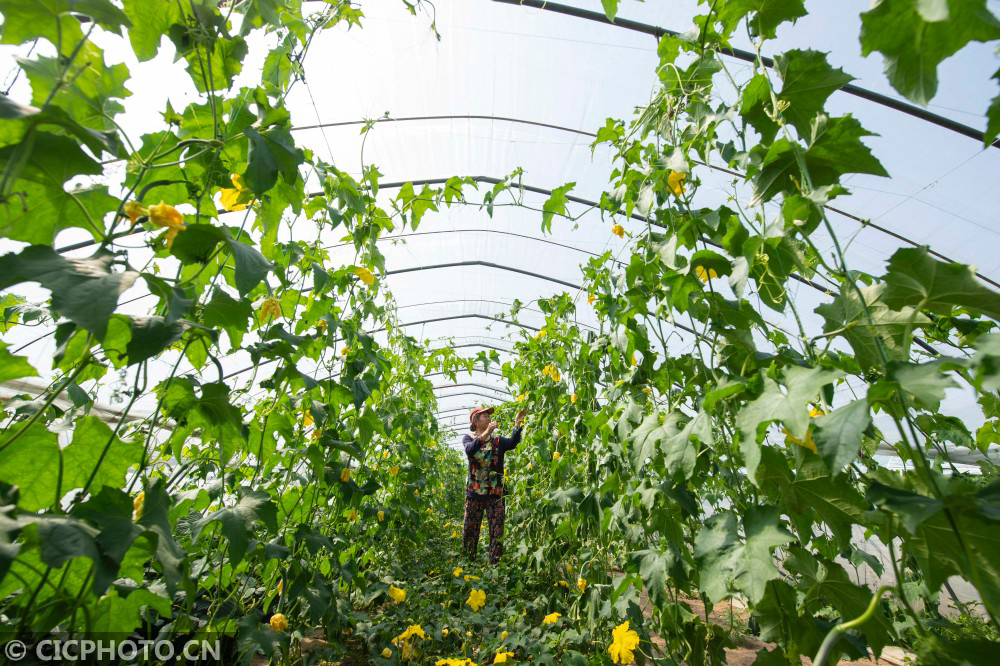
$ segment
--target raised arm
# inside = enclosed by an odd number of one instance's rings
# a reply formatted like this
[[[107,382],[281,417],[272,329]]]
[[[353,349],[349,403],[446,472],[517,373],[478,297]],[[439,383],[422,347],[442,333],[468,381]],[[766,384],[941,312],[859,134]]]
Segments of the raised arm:
[[[521,442],[522,427],[518,426],[512,433],[510,437],[498,437],[501,451],[505,452],[514,449]]]

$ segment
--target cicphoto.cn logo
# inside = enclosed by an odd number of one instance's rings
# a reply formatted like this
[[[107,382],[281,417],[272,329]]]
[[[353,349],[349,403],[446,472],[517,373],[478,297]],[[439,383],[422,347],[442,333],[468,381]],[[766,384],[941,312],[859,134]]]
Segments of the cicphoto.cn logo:
[[[2,651],[7,663],[125,663],[139,661],[149,661],[161,663],[221,663],[221,644],[219,640],[192,640],[179,646],[169,640],[125,639],[121,640],[84,638],[74,639],[51,638],[30,645],[20,640],[12,640],[4,644]]]

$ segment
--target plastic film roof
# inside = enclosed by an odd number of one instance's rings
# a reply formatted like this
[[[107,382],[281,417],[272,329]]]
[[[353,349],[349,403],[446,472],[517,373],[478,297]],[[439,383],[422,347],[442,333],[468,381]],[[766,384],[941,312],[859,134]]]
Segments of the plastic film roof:
[[[572,195],[595,202],[610,186],[611,156],[606,145],[591,149],[593,134],[609,117],[629,121],[658,88],[656,40],[648,35],[546,10],[484,0],[435,0],[438,42],[424,13],[413,18],[400,1],[363,3],[363,29],[336,28],[322,33],[305,60],[305,85],[297,84],[286,100],[300,144],[358,178],[364,165],[376,164],[385,184],[463,176],[501,179],[520,167],[522,184],[547,191],[573,181]],[[636,232],[645,227],[639,220],[608,220],[582,204],[570,204],[576,223],[556,217],[549,235],[539,230],[545,193],[524,191],[522,201],[535,211],[501,198],[491,219],[478,205],[459,205],[426,214],[417,230],[397,228],[379,243],[388,268],[384,281],[393,294],[408,333],[432,346],[451,346],[470,357],[482,350],[508,350],[522,329],[491,320],[518,300],[527,305],[518,317],[525,326],[538,327],[545,321],[532,302],[565,290],[576,296],[581,329],[599,325],[582,292],[580,264],[607,250],[627,257],[629,242],[609,233],[615,221]],[[1000,280],[1000,150],[913,117],[839,91],[826,103],[831,114],[851,114],[876,135],[865,140],[892,178],[851,175],[843,183],[852,193],[834,200],[833,206],[976,268],[984,277]],[[856,77],[855,85],[898,99],[883,75],[881,56],[861,57],[858,39],[862,6],[812,2],[809,16],[779,28],[778,39],[765,43],[771,53],[798,47],[828,51],[830,63]],[[928,110],[981,130],[984,112],[994,92],[989,81],[997,62],[987,46],[975,42],[940,67],[940,89]],[[172,64],[172,48],[168,44],[149,64],[128,63],[138,74],[122,125],[132,135],[163,126],[159,116],[169,96],[175,109],[193,100],[195,90],[164,84],[182,64]],[[495,368],[451,378],[433,377],[442,427],[454,427],[456,447],[472,406],[511,399]],[[905,242],[836,212],[830,217],[846,248],[849,267],[881,275],[887,258]],[[618,17],[684,32],[704,9],[691,0],[642,3],[624,0]],[[710,207],[750,197],[723,171],[695,165],[694,174],[703,182],[694,205]],[[825,297],[800,284],[791,295],[810,328],[820,327],[814,309]],[[236,85],[257,83],[268,42],[258,37]],[[355,253],[334,231],[320,237],[334,258],[351,264]],[[29,361],[43,368],[54,347],[47,341],[28,348]],[[678,329],[667,344],[674,355],[690,349],[694,337]],[[751,77],[750,64],[729,58],[729,72],[739,84]],[[941,409],[964,419],[966,398],[954,393]],[[793,331],[792,321],[762,306],[757,309],[771,324]],[[224,360],[226,374],[250,366],[250,358],[236,354]],[[167,354],[151,364],[166,377],[176,359]],[[381,122],[363,136],[358,121],[387,116],[394,122]],[[66,230],[56,245],[84,239],[79,230]],[[109,58],[116,58],[115,36],[101,37]],[[564,3],[600,12],[600,1]],[[386,184],[379,194],[385,204],[397,191]],[[823,251],[831,244],[818,232],[812,236]],[[156,402],[148,395],[136,407],[151,410]],[[261,367],[256,382],[271,372]],[[17,244],[0,241],[3,251]]]

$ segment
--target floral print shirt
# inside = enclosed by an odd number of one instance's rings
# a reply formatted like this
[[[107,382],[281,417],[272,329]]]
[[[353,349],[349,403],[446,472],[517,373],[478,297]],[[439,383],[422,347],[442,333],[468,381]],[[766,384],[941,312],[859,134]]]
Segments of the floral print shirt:
[[[506,452],[515,449],[521,440],[521,428],[516,428],[509,438],[493,435],[485,441],[468,433],[463,438],[463,444],[467,454],[469,466],[469,474],[467,482],[467,497],[501,496],[508,494],[504,485],[504,456]]]

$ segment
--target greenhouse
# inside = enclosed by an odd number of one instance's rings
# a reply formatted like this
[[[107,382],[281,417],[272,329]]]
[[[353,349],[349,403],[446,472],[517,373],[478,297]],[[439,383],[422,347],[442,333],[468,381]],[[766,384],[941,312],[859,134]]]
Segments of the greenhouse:
[[[1000,3],[995,0],[872,0],[868,3],[791,0],[226,0],[0,0],[0,646],[3,663],[435,664],[760,664],[1000,664]]]

